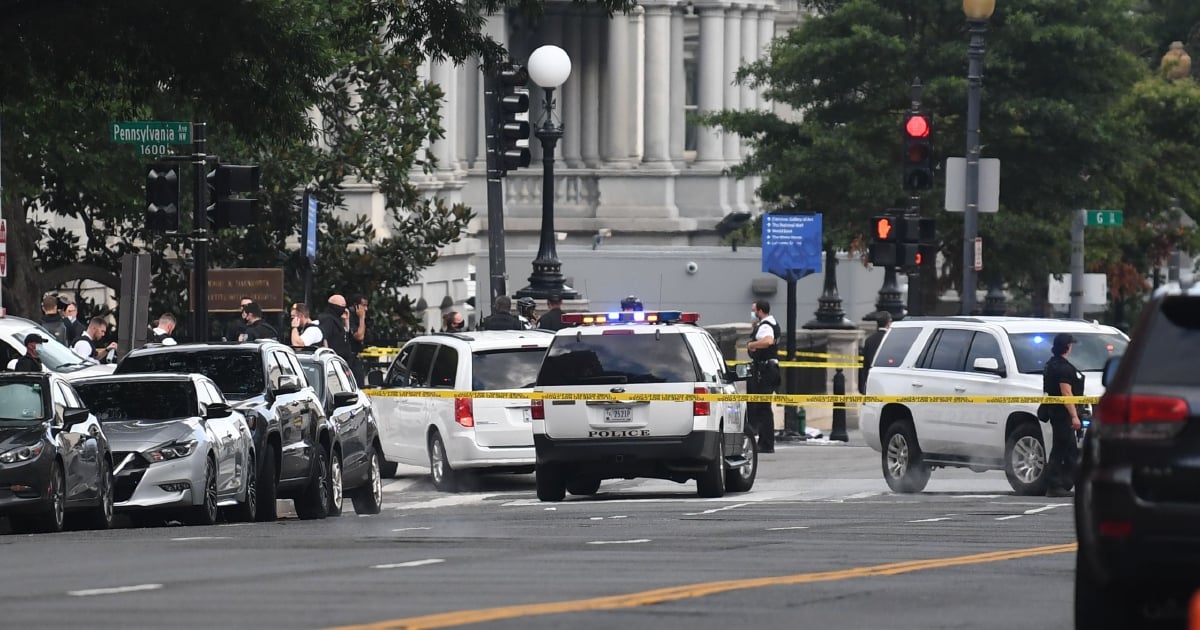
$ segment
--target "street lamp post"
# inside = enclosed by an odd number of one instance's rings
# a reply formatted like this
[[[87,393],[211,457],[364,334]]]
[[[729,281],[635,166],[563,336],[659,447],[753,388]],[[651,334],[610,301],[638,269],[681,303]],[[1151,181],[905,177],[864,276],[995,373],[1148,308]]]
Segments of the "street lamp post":
[[[563,126],[554,116],[554,90],[563,84],[569,76],[572,68],[570,59],[566,52],[557,46],[543,45],[532,52],[527,65],[530,77],[544,92],[543,117],[535,132],[541,143],[543,156],[542,217],[538,254],[532,263],[533,269],[528,286],[516,292],[516,296],[544,299],[556,294],[564,299],[578,299],[578,293],[565,284],[556,250],[556,237],[554,229],[554,196],[555,192],[554,169],[555,151],[558,140],[563,137]]]
[[[994,10],[996,0],[963,0],[963,10],[967,20],[970,37],[968,52],[969,65],[968,83],[967,139],[964,228],[961,314],[969,315],[975,312],[977,279],[975,267],[975,242],[978,235],[980,142],[979,135],[982,74],[985,49],[984,42],[989,20]]]

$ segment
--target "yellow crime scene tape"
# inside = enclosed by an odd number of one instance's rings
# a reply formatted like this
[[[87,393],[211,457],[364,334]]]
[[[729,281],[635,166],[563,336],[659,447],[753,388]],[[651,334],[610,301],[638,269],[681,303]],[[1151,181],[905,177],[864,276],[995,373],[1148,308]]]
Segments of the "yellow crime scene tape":
[[[739,402],[785,404],[828,404],[843,405],[869,403],[1006,404],[1092,404],[1098,402],[1099,398],[1086,396],[1064,397],[1034,396],[897,396],[794,394],[729,394],[717,393],[689,394],[661,393],[559,392],[468,391],[433,389],[368,389],[364,392],[374,397],[451,398],[473,398],[529,400],[618,401],[717,402]]]
[[[856,368],[861,367],[861,362],[847,363],[825,362],[778,361],[777,365],[781,367],[802,368]],[[748,364],[752,362],[748,361],[726,360],[725,363],[730,366],[741,364]]]
[[[860,364],[863,359],[862,355],[851,355],[831,353],[825,353],[802,351],[797,351],[793,354],[793,358],[803,357],[808,358],[833,359],[845,359]],[[787,356],[786,350],[778,350],[777,355],[783,357]],[[740,351],[745,351],[747,346],[738,346],[736,349]]]

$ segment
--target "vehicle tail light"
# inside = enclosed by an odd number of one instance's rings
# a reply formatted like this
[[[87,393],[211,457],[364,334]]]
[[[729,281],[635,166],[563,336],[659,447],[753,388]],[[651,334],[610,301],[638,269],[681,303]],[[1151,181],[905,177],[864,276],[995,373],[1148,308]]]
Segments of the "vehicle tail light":
[[[1104,537],[1121,538],[1126,538],[1132,534],[1132,523],[1128,521],[1101,521],[1099,524],[1099,534]]]
[[[693,401],[693,416],[708,416],[710,413],[710,403],[707,401]],[[706,387],[694,387],[694,394],[705,394],[710,393]]]
[[[536,420],[545,420],[544,407],[544,401],[540,399],[531,400],[531,405],[530,409],[531,413],[531,419]]]
[[[475,422],[473,416],[473,406],[471,398],[455,398],[454,403],[455,421],[462,426],[470,428],[475,426]]]
[[[1113,439],[1161,439],[1174,437],[1182,430],[1190,415],[1190,409],[1186,400],[1174,397],[1128,394],[1104,394],[1098,405],[1094,425],[1102,437]]]

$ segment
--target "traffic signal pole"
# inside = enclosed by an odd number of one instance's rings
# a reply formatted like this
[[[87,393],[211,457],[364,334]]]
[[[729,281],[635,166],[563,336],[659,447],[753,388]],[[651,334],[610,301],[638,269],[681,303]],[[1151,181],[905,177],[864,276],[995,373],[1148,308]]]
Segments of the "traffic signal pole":
[[[193,229],[194,285],[191,297],[193,314],[192,323],[192,339],[197,342],[208,342],[207,286],[208,252],[207,205],[205,200],[206,182],[206,123],[197,122],[192,124],[193,146],[193,153],[191,157],[194,172],[193,187]]]
[[[487,203],[488,213],[489,271],[490,298],[487,306],[488,312],[498,295],[507,295],[504,228],[503,191],[503,173],[500,159],[499,119],[500,115],[499,108],[500,87],[498,77],[492,72],[486,72],[485,80],[486,176]],[[483,305],[476,304],[476,308],[483,312]]]

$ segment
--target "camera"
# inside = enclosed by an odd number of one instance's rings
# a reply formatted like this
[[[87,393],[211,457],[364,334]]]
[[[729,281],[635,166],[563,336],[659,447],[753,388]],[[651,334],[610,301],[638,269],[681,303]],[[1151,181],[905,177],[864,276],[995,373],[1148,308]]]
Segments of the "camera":
[[[693,274],[697,273],[699,269],[699,264],[693,261],[690,261],[686,263],[685,269],[688,274]]]

